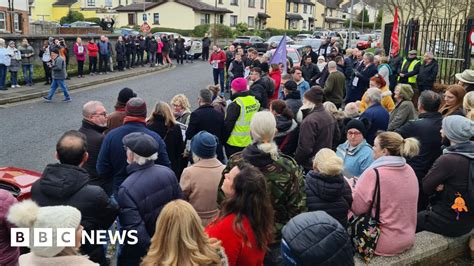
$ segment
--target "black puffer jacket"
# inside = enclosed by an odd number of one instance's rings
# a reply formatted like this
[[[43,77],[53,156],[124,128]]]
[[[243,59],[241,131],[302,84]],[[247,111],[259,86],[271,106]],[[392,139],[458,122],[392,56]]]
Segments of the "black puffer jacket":
[[[324,211],[326,212],[340,222],[342,226],[347,227],[347,218],[348,212],[352,204],[352,192],[349,185],[341,175],[337,176],[324,176],[311,170],[306,177],[307,206],[309,211]]]
[[[99,177],[96,168],[97,160],[104,137],[103,133],[107,128],[96,125],[84,119],[82,122],[82,127],[78,130],[82,133],[86,135],[87,143],[87,150],[89,157],[87,161],[83,166],[89,173],[90,179],[89,184],[94,185],[102,186],[106,183],[104,179]]]
[[[32,199],[40,206],[46,206],[67,205],[75,207],[80,211],[82,216],[81,223],[85,230],[107,230],[111,225],[115,219],[118,213],[118,206],[112,202],[103,189],[98,186],[88,185],[89,176],[86,170],[76,166],[64,164],[50,164],[45,169],[40,180],[34,183],[31,190],[32,194]],[[101,245],[87,245],[81,246],[81,250],[86,254],[89,255],[90,259],[103,265],[105,262],[105,255]]]
[[[352,244],[349,236],[345,228],[333,218],[323,211],[316,211],[314,212],[308,212],[300,214],[290,220],[285,226],[282,231],[283,236],[282,247],[282,258],[286,265],[297,265],[301,266],[310,265],[328,266],[341,265],[354,265]]]

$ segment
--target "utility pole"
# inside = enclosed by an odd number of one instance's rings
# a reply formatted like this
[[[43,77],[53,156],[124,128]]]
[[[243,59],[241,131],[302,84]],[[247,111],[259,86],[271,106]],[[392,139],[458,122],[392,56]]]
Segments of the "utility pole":
[[[323,29],[326,29],[326,25],[327,13],[327,0],[325,0],[324,12],[323,23]]]
[[[350,19],[349,27],[348,40],[348,45],[347,43],[346,48],[351,48],[352,42],[352,30],[353,30],[352,26],[353,20],[354,4],[354,0],[351,0],[351,4]]]
[[[361,18],[362,22],[361,23],[362,33],[364,32],[364,28],[365,14],[365,4],[363,0],[361,0],[363,8],[362,11],[362,20]]]

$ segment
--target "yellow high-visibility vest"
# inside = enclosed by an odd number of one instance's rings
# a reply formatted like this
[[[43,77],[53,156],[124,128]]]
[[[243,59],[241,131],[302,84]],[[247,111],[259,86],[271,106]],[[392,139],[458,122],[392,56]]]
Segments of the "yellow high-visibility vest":
[[[410,64],[408,68],[408,72],[409,72],[413,71],[415,67],[420,61],[416,59],[410,63]],[[415,75],[408,78],[408,83],[414,84],[416,83],[417,75]],[[406,57],[403,61],[401,69],[403,69],[407,61]],[[398,79],[399,82],[400,78],[400,76]]]
[[[240,114],[237,120],[228,140],[227,139],[227,144],[236,147],[246,147],[252,143],[252,140],[250,134],[250,122],[254,114],[257,113],[260,107],[260,103],[256,100],[254,96],[237,97],[233,102],[237,103],[240,107]]]

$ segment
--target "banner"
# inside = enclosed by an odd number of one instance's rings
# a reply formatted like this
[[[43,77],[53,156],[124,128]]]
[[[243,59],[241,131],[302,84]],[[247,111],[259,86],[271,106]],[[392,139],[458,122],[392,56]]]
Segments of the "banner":
[[[283,64],[283,69],[286,70],[287,66],[287,59],[286,40],[286,35],[283,35],[283,37],[280,42],[278,46],[274,52],[271,59],[269,64]]]
[[[400,49],[399,40],[399,24],[398,11],[398,7],[395,7],[394,22],[392,31],[391,36],[390,57],[396,57],[398,54]]]

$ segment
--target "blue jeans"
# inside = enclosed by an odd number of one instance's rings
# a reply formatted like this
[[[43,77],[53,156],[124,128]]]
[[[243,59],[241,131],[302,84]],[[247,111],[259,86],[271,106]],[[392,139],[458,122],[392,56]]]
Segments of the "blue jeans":
[[[17,77],[18,73],[17,71],[10,71],[10,77],[11,85],[14,86],[14,85],[18,85],[18,81]]]
[[[3,64],[0,64],[0,89],[5,89],[5,85],[7,72],[7,66]]]
[[[217,85],[220,78],[220,82],[221,92],[224,92],[224,69],[214,69],[213,67],[213,72],[214,84]]]
[[[70,98],[67,87],[64,80],[61,80],[53,79],[51,86],[50,92],[46,98],[50,101],[53,97],[59,85],[61,88],[61,89],[63,92],[65,100],[69,100]]]
[[[23,72],[25,84],[30,85],[32,85],[33,81],[33,64],[24,64],[26,65],[22,65]]]

